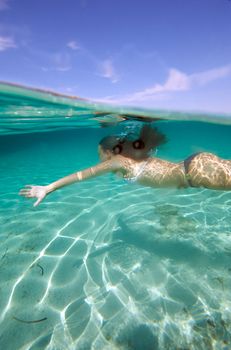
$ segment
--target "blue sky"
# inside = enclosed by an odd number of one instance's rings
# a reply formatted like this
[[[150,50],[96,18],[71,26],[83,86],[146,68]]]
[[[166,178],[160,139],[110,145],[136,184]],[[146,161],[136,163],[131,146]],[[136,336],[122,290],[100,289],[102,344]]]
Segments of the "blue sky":
[[[50,89],[72,95],[129,105],[168,109],[221,112],[231,112],[231,0],[42,0],[38,1],[26,0],[0,0],[0,80],[19,83],[29,86]]]

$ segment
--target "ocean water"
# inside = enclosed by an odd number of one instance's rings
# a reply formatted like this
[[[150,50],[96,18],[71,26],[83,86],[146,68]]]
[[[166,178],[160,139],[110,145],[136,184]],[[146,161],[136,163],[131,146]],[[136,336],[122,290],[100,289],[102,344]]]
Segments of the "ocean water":
[[[109,174],[69,186],[49,195],[38,207],[33,208],[33,201],[20,197],[17,192],[26,184],[44,185],[75,171],[86,168],[98,162],[97,145],[102,137],[140,128],[143,122],[151,122],[167,135],[168,142],[157,150],[157,156],[172,161],[181,161],[194,152],[209,151],[227,159],[231,158],[231,117],[226,115],[212,115],[154,111],[102,105],[90,102],[4,84],[0,84],[0,318],[0,349],[9,350],[27,349],[88,350],[120,349],[153,350],[159,349],[184,350],[231,349],[231,192],[215,191],[203,189],[155,189],[128,182]]]

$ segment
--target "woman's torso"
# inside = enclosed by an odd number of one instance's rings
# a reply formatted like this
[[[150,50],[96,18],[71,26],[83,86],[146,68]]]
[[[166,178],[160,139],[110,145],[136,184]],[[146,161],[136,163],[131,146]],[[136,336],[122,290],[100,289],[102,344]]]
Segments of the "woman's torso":
[[[155,187],[189,187],[185,176],[184,165],[183,163],[173,163],[157,158],[148,158],[144,160],[140,161],[136,161],[132,159],[123,157],[125,159],[121,159],[122,163],[123,173],[123,177],[126,179],[135,180],[143,185]]]

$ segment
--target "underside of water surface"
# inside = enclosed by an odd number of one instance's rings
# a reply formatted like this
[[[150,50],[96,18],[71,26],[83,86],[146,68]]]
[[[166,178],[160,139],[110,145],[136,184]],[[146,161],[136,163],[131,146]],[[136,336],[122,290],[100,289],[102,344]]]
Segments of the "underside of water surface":
[[[159,148],[155,156],[175,162],[181,161],[193,153],[203,151],[212,152],[226,159],[231,159],[231,116],[181,113],[102,105],[88,101],[8,85],[0,84],[0,177],[0,341],[0,349],[50,349],[66,350],[99,349],[139,349],[146,350],[159,349],[184,350],[230,349],[231,339],[231,192],[192,188],[182,189],[157,189],[126,182],[111,173],[69,186],[51,194],[37,207],[33,208],[33,201],[18,196],[19,190],[27,184],[45,185],[74,172],[98,163],[97,145],[103,136],[137,130],[145,123],[155,126],[166,135],[168,142]]]

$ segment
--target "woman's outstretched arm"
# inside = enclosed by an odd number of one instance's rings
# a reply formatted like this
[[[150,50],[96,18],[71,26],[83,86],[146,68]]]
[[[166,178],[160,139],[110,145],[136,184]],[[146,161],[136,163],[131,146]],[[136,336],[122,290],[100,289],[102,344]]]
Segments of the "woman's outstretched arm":
[[[39,205],[42,200],[50,193],[65,186],[97,176],[101,175],[105,173],[114,171],[119,170],[120,166],[119,159],[108,160],[87,169],[74,173],[58,180],[46,186],[39,186],[27,185],[18,193],[22,196],[29,198],[37,198],[37,200],[34,204],[34,206]]]

